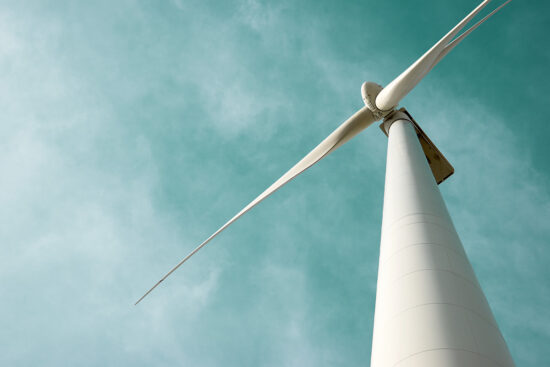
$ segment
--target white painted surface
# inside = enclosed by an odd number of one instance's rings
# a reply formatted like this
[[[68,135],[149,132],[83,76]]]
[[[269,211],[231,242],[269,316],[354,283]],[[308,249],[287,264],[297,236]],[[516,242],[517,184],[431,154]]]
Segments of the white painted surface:
[[[429,167],[411,122],[400,119],[391,124],[389,136],[383,220],[372,352],[371,367],[472,367],[515,366],[465,253]]]
[[[497,8],[458,37],[459,33],[491,0],[484,0],[472,11],[431,48],[415,62],[390,83],[380,92],[376,98],[375,104],[378,109],[382,111],[388,111],[393,109],[428,73],[437,63],[473,31],[512,0],[509,0]]]

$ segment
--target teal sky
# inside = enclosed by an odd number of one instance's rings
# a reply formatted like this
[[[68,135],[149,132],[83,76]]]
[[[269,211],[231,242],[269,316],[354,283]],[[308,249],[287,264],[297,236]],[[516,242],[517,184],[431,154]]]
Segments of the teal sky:
[[[360,86],[365,79],[386,85],[478,4],[478,0],[352,1],[206,1],[202,0],[98,1],[0,1],[0,366],[369,366],[370,358],[387,139],[375,125],[261,204],[215,240],[135,308],[132,304],[173,265],[295,163],[361,105]],[[456,168],[456,174],[440,186],[468,254],[518,366],[542,366],[550,360],[550,163],[549,84],[550,2],[515,0],[459,46],[402,102]]]

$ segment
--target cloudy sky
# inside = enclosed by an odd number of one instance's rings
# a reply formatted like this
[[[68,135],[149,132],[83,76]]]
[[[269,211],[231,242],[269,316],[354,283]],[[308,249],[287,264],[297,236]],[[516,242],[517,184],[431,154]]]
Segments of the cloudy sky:
[[[310,1],[208,0],[28,1],[0,1],[0,366],[369,366],[370,358],[387,139],[376,127],[369,129],[268,199],[215,240],[135,308],[132,304],[175,263],[264,189],[362,105],[359,86],[367,79],[386,85],[476,5],[478,0]],[[548,105],[550,5],[543,0],[515,1],[456,48],[403,102],[455,167],[456,174],[440,186],[462,240],[518,366],[540,366],[550,360],[550,177]]]

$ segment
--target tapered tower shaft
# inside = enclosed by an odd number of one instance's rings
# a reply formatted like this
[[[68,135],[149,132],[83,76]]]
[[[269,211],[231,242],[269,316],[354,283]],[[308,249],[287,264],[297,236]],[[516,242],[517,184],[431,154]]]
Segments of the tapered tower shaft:
[[[514,364],[487,302],[465,253],[418,140],[415,128],[403,113],[398,112],[392,120],[385,122],[388,140],[387,166],[382,231],[372,352],[371,367],[508,367]]]

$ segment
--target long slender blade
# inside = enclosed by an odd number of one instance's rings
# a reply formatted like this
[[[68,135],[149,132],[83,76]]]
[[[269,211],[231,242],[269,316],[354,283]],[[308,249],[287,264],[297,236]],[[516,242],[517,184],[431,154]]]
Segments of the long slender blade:
[[[376,106],[382,111],[390,110],[398,104],[400,100],[406,96],[421,80],[433,66],[435,61],[443,50],[451,41],[491,0],[484,0],[479,5],[421,57],[401,74],[385,87],[379,94],[376,99]]]
[[[280,178],[227,222],[203,242],[192,251],[167,273],[150,289],[134,304],[136,305],[185,262],[220,233],[244,214],[280,188],[333,151],[348,141],[375,121],[373,114],[367,107],[363,107],[342,124],[324,140],[301,160]]]
[[[482,24],[506,5],[513,0],[508,0],[498,7],[462,34],[451,42],[443,49],[427,72],[428,72],[455,47],[465,38]]]

